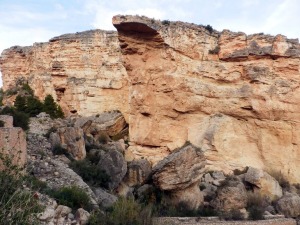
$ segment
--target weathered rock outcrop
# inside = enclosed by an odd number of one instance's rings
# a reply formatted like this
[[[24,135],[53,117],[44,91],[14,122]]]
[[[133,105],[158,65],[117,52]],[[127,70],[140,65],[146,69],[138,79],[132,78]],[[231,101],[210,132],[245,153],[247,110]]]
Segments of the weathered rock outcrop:
[[[293,217],[295,218],[300,216],[300,198],[299,196],[295,194],[288,193],[285,195],[280,199],[278,201],[276,205],[277,210],[281,213],[285,215],[287,217]]]
[[[125,69],[122,64],[119,44],[116,32],[112,31],[93,30],[74,34],[68,34],[53,38],[48,43],[36,43],[32,46],[28,47],[21,47],[17,46],[4,50],[1,55],[0,64],[2,75],[4,91],[14,87],[17,81],[27,80],[37,96],[42,99],[48,94],[51,94],[59,103],[67,115],[76,113],[86,116],[112,110],[118,109],[125,115],[127,115],[128,109],[128,90],[127,75]]]
[[[257,187],[259,189],[255,189],[254,191],[258,191],[262,195],[268,197],[272,200],[282,197],[282,189],[279,184],[277,180],[271,176],[266,172],[255,168],[250,167],[245,175],[245,181],[250,183]]]
[[[17,127],[13,127],[13,120],[12,116],[0,115],[0,121],[3,121],[3,127],[0,127],[0,154],[2,159],[6,159],[8,156],[8,159],[12,161],[13,164],[22,167],[26,164],[27,157],[26,138],[25,133],[21,128]],[[0,168],[2,167],[2,163],[0,158]]]
[[[246,207],[247,205],[247,193],[245,188],[242,182],[238,180],[227,180],[225,184],[221,187],[218,189],[216,198],[213,200],[212,205],[219,211],[223,211],[227,212],[234,209],[242,209]]]
[[[199,186],[199,182],[205,170],[205,158],[202,151],[198,149],[191,145],[187,145],[181,149],[176,150],[163,160],[158,163],[153,169],[153,177],[152,175],[153,182],[160,190],[169,191],[171,194],[171,198],[174,204],[178,204],[182,202],[186,203],[191,208],[195,209],[199,207],[203,202],[203,195],[200,191]]]
[[[300,59],[300,46],[297,40],[289,39],[281,35],[273,36],[261,34],[247,35],[241,32],[236,33],[226,30],[219,32],[198,25],[179,22],[157,21],[145,17],[125,16],[115,16],[112,21],[118,31],[118,35],[114,32],[107,32],[98,30],[66,35],[51,39],[49,43],[35,44],[31,47],[14,47],[3,51],[0,62],[5,91],[18,80],[27,79],[37,95],[41,98],[50,93],[56,98],[66,112],[88,115],[110,110],[121,110],[129,126],[130,144],[125,156],[126,160],[145,158],[155,165],[175,149],[182,146],[187,140],[204,151],[209,167],[213,170],[220,170],[227,173],[234,169],[241,169],[247,166],[264,169],[280,171],[293,182],[299,182],[300,178],[299,162],[300,154],[300,127],[299,123],[300,113],[299,63]]]
[[[149,19],[145,17],[125,16],[114,16],[113,23],[118,30],[120,44],[130,85],[130,110],[129,123],[131,144],[128,154],[131,158],[145,156],[154,162],[167,155],[169,151],[181,146],[188,140],[203,150],[212,169],[228,172],[233,168],[241,168],[247,165],[252,167],[280,170],[293,181],[300,181],[299,162],[300,126],[299,122],[300,112],[299,100],[300,96],[299,79],[300,46],[297,40],[289,39],[281,35],[273,36],[261,34],[247,35],[243,33],[234,33],[227,30],[220,32],[212,31],[201,26],[179,22],[162,22]]]

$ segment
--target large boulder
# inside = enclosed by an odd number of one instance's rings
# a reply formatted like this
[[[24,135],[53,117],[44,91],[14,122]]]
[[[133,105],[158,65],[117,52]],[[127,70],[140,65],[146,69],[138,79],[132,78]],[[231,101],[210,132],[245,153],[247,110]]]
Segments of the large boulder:
[[[117,139],[122,137],[122,134],[125,129],[126,131],[127,124],[125,119],[122,114],[118,111],[109,111],[111,112],[106,112],[99,114],[95,116],[85,117],[81,117],[77,119],[74,126],[78,127],[83,129],[85,135],[91,139],[96,143],[100,142],[104,142],[107,138],[111,137]]]
[[[121,153],[117,150],[110,150],[107,152],[102,152],[100,156],[100,160],[98,164],[99,168],[103,170],[107,173],[110,178],[110,180],[108,184],[109,188],[109,189],[113,189],[117,188],[126,174],[127,170],[127,164],[122,153]]]
[[[282,189],[279,184],[277,180],[271,176],[266,172],[260,169],[249,167],[246,173],[244,178],[246,182],[248,182],[258,188],[254,190],[257,191],[263,195],[264,196],[268,197],[272,200],[279,198],[282,196]]]
[[[84,159],[86,157],[86,153],[84,137],[83,131],[81,128],[75,127],[62,127],[57,130],[56,134],[58,135],[59,139],[59,143],[61,146],[66,149],[69,154],[75,159],[78,160]],[[49,136],[53,138],[54,135]],[[54,139],[57,140],[57,139],[58,138]],[[54,143],[57,144],[58,144],[58,143]]]
[[[277,201],[276,206],[277,211],[282,214],[283,214],[287,217],[299,217],[300,215],[300,198],[297,194],[287,193]]]
[[[223,184],[218,188],[216,197],[211,203],[212,206],[218,211],[228,212],[232,210],[242,209],[246,207],[247,203],[247,193],[244,185],[239,179],[235,178],[227,178],[227,180],[223,182]]]
[[[116,202],[118,198],[114,195],[111,194],[100,188],[96,188],[95,190],[94,188],[94,193],[96,197],[96,200],[100,207],[104,208],[108,208],[110,207]]]
[[[205,158],[202,151],[190,144],[172,153],[167,157],[158,163],[153,169],[153,176],[152,176],[154,184],[160,189],[166,191],[170,191],[173,198],[172,200],[175,205],[183,201],[193,208],[197,208],[203,201],[203,197],[199,189],[198,185],[201,178],[205,170]]]
[[[178,150],[173,152],[168,156],[157,164],[153,169],[153,176],[152,176],[154,184],[162,190],[169,190],[167,191],[175,190],[184,189],[190,186],[195,183],[199,182],[205,170],[205,166],[206,162],[202,151],[192,145],[188,145]]]
[[[88,222],[90,215],[91,214],[82,208],[79,208],[76,212],[75,217],[77,222],[81,225],[86,225]]]

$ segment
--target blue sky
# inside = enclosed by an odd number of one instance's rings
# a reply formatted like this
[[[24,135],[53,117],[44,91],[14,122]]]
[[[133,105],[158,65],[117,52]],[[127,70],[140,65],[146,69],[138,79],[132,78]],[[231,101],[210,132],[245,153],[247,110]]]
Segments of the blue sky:
[[[298,0],[0,0],[0,52],[6,48],[16,45],[26,46],[36,42],[43,42],[47,41],[52,37],[62,34],[81,31],[98,28],[108,30],[114,29],[111,23],[112,16],[118,14],[132,14],[145,15],[152,18],[160,19],[179,20],[192,23],[205,25],[209,24],[218,30],[229,29],[233,31],[242,31],[248,34],[261,32],[274,35],[280,33],[292,38],[300,38],[300,1]]]

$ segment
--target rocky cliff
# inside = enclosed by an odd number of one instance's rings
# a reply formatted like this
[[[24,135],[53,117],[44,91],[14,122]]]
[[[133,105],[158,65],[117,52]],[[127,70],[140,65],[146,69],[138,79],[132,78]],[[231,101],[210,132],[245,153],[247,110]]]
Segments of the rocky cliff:
[[[119,44],[116,32],[112,31],[93,30],[74,34],[68,34],[53,38],[48,43],[36,43],[29,47],[20,47],[16,46],[3,51],[1,56],[0,65],[3,78],[3,87],[4,91],[14,87],[18,82],[26,80],[34,90],[36,95],[43,99],[47,94],[51,94],[59,103],[67,115],[73,114],[88,115],[96,114],[101,112],[118,109],[127,115],[128,109],[127,99],[128,91],[127,74],[122,64]]]
[[[7,166],[11,166],[10,162],[11,163],[22,168],[26,163],[27,159],[26,137],[25,133],[21,128],[17,127],[13,127],[13,120],[12,116],[0,115],[0,120],[1,124],[0,129],[0,168],[3,169],[3,165]],[[4,160],[5,162],[1,161]]]
[[[180,147],[187,141],[201,148],[205,153],[207,161],[211,168],[227,171],[234,168],[241,168],[247,165],[259,168],[281,171],[295,181],[299,181],[300,134],[299,130],[300,108],[299,69],[300,47],[298,40],[289,39],[281,35],[273,36],[261,34],[247,35],[243,33],[236,33],[225,30],[219,33],[207,27],[179,22],[156,21],[143,17],[121,16],[115,16],[112,21],[118,31],[120,44],[130,85],[130,96],[129,100],[130,110],[129,124],[131,145],[127,154],[136,157],[146,156],[152,158],[163,157],[166,151]],[[159,154],[162,149],[166,150]]]
[[[283,35],[273,36],[261,34],[247,35],[243,33],[236,33],[226,30],[219,32],[207,27],[179,22],[157,21],[145,17],[115,16],[112,21],[119,32],[91,31],[70,35],[65,35],[51,39],[49,43],[35,44],[31,47],[14,47],[3,51],[0,63],[5,91],[22,78],[28,80],[38,96],[42,97],[49,93],[53,94],[66,112],[88,115],[110,110],[120,109],[129,125],[130,146],[126,151],[126,160],[145,157],[154,164],[188,141],[203,150],[208,167],[216,170],[220,169],[226,172],[247,166],[284,172],[294,183],[300,180],[299,160],[300,152],[299,106],[298,102],[300,97],[299,80],[300,45],[297,40],[288,39]]]

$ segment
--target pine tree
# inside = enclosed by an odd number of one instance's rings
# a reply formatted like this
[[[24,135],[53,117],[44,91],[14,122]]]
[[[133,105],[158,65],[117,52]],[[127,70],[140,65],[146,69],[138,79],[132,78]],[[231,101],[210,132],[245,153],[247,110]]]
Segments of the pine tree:
[[[52,96],[50,94],[45,97],[43,108],[43,111],[50,115],[51,118],[63,118],[64,116],[64,114],[60,106],[56,104]]]
[[[35,116],[42,112],[43,110],[43,104],[40,100],[35,97],[31,96],[29,96],[26,98],[26,102],[27,108],[25,112],[31,117]]]
[[[26,98],[24,96],[18,95],[17,96],[15,100],[14,105],[17,111],[25,112],[27,110],[26,103]]]

